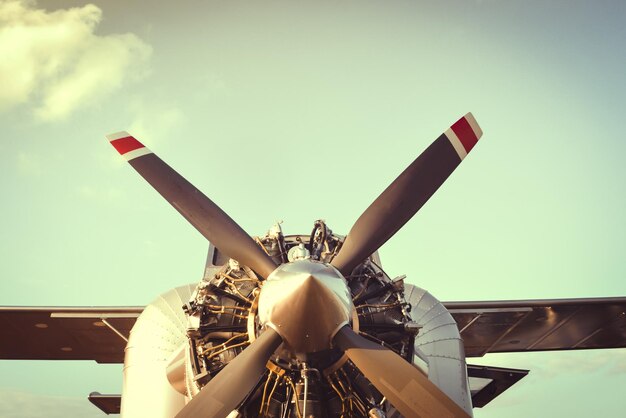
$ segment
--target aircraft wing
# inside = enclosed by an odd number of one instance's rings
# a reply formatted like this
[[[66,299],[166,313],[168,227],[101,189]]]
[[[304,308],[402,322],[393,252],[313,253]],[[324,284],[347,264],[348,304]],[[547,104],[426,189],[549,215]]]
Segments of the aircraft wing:
[[[94,360],[99,363],[123,363],[124,351],[131,328],[144,307],[75,307],[69,308],[47,307],[0,307],[0,359],[45,360]]]
[[[606,298],[562,299],[544,300],[509,301],[447,302],[443,303],[457,322],[465,347],[466,357],[480,357],[488,353],[611,348],[626,348],[626,297]]]
[[[464,342],[466,357],[480,357],[487,353],[583,349],[616,348],[626,348],[626,297],[602,298],[506,301],[444,302],[458,324]],[[47,307],[0,307],[0,359],[93,360],[99,363],[122,363],[126,343],[130,330],[144,307],[73,307],[69,308]]]

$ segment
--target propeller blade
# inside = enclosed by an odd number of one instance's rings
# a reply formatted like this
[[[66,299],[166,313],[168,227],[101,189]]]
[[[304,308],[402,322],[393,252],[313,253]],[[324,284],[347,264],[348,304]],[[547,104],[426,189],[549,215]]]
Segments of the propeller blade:
[[[331,262],[345,276],[349,275],[356,266],[373,253],[400,229],[426,202],[444,182],[474,146],[483,133],[471,113],[468,113],[437,139],[402,173],[394,181],[361,215],[348,234],[338,254]]]
[[[336,344],[363,374],[391,403],[405,418],[469,418],[470,416],[459,406],[446,395],[419,370],[392,351],[360,336],[347,326],[343,326],[337,333],[333,339]]]
[[[145,180],[149,183],[179,212],[204,236],[226,255],[251,268],[265,279],[276,267],[275,263],[245,231],[212,201],[135,138],[126,132],[119,132],[106,137],[116,149]]]
[[[283,341],[277,332],[268,327],[253,343],[231,361],[210,381],[202,389],[176,416],[176,418],[194,418],[198,417],[211,418],[224,418],[238,406],[254,388],[265,372],[267,361]]]

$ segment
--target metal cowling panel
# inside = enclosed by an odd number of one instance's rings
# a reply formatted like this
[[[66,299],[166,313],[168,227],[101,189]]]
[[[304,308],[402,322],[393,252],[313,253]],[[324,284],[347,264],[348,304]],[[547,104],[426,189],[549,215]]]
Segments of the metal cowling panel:
[[[169,382],[166,375],[166,367],[172,354],[187,342],[186,330],[186,318],[181,306],[189,300],[195,285],[186,285],[171,290],[161,295],[146,307],[131,331],[125,354],[121,414],[122,418],[172,418],[185,404],[185,397],[174,389]]]
[[[441,302],[425,290],[413,285],[405,284],[405,299],[411,306],[411,318],[421,328],[415,339],[415,346],[416,352],[421,353],[428,365],[428,378],[471,416],[473,416],[471,398],[469,389],[463,342],[460,335],[456,322]]]

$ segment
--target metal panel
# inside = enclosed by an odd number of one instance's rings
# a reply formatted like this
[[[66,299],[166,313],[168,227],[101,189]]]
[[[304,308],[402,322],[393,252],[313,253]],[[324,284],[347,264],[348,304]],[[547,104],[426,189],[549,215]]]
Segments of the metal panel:
[[[469,365],[467,367],[470,385],[470,389],[472,394],[472,403],[475,408],[482,408],[517,382],[528,374],[528,370],[501,368],[489,366]],[[482,380],[480,386],[476,387],[477,380]],[[485,386],[484,382],[488,382]]]
[[[126,341],[120,336],[127,336],[144,307],[97,308],[90,307],[70,308],[30,307],[0,307],[0,359],[85,360],[94,360],[100,363],[123,363]]]
[[[88,397],[89,401],[101,410],[108,415],[113,414],[119,414],[121,405],[121,395],[101,394],[98,392],[92,392]]]
[[[479,357],[489,352],[513,352],[626,347],[626,297],[614,298],[571,299],[514,301],[466,302],[451,302],[445,303],[458,324],[468,357]]]
[[[461,336],[464,342],[466,356],[471,357],[478,357],[482,356],[498,343],[503,337],[512,331],[518,324],[531,310],[530,308],[512,308],[510,309],[488,309],[476,310],[472,312],[464,310],[451,311],[454,318],[458,321],[461,332]],[[485,328],[491,332],[484,332]],[[463,328],[460,324],[464,324]]]

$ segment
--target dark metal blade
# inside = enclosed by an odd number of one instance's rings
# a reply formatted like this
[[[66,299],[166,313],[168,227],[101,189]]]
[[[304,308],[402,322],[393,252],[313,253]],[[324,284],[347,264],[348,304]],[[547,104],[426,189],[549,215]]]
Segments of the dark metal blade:
[[[347,326],[338,331],[334,338],[335,343],[348,357],[363,374],[387,399],[405,418],[439,418],[443,417],[456,418],[469,418],[470,416],[459,406],[440,390],[436,385],[429,381],[424,373],[392,351],[360,336]]]
[[[176,416],[176,418],[224,418],[238,406],[255,387],[265,372],[267,361],[282,342],[281,337],[272,328],[267,328],[255,341],[240,354],[231,361],[195,396],[191,400]]]
[[[265,279],[275,268],[275,263],[243,229],[213,202],[184,178],[137,140],[124,131],[107,137],[111,143],[128,161],[133,168],[145,179],[205,237],[215,245],[221,252],[243,264],[248,266]]]
[[[358,219],[348,234],[339,253],[331,263],[345,276],[349,275],[356,266],[373,253],[401,228],[426,202],[445,181],[475,144],[482,134],[472,115],[468,113],[430,145],[365,211]]]

